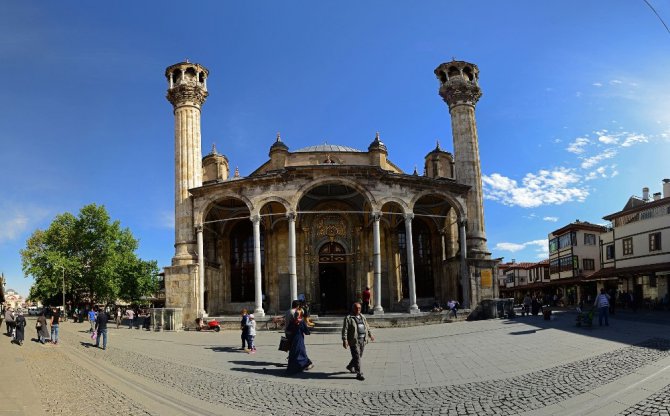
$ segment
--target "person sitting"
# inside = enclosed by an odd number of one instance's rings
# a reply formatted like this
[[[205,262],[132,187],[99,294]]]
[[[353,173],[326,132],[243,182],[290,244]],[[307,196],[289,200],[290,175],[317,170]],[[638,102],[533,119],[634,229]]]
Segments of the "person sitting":
[[[431,312],[439,312],[443,311],[443,307],[442,309],[440,302],[436,298],[432,306]]]

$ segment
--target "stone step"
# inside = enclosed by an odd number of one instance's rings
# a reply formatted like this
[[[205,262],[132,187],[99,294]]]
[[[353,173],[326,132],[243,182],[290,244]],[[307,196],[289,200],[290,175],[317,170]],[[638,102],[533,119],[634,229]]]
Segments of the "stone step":
[[[321,333],[336,333],[341,332],[342,328],[342,322],[325,321],[321,320],[316,322],[315,321],[315,326],[311,330],[312,332]]]

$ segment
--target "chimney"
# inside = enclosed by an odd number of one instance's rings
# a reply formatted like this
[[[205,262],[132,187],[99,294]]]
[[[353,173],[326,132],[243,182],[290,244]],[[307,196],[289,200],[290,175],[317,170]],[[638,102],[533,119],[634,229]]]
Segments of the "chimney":
[[[642,190],[642,200],[644,201],[648,201],[649,199],[649,189],[648,187],[644,187]]]
[[[663,179],[663,197],[666,198],[670,197],[670,179]]]
[[[661,192],[658,192],[653,194],[653,200],[656,201],[660,200],[661,198]]]

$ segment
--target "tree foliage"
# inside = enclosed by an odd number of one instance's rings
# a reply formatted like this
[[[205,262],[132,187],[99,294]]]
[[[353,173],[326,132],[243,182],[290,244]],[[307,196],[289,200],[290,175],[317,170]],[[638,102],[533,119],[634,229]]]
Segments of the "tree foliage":
[[[34,276],[35,282],[30,292],[30,299],[46,301],[62,294],[63,274],[65,280],[66,294],[76,303],[87,301],[98,303],[113,302],[118,299],[129,301],[138,301],[141,297],[154,293],[157,289],[158,267],[156,261],[144,261],[137,257],[138,242],[128,228],[122,228],[119,221],[112,221],[104,206],[90,204],[82,208],[77,217],[69,213],[59,214],[46,230],[37,230],[28,238],[25,250],[21,250],[22,268],[26,276]]]

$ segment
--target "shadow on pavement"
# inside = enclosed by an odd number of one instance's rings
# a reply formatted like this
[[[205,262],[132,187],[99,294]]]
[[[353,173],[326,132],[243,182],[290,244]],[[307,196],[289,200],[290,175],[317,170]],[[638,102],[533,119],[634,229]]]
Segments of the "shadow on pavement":
[[[237,347],[223,346],[216,346],[212,347],[206,347],[204,348],[209,349],[215,352],[229,352],[246,353],[246,351]]]
[[[296,374],[288,374],[284,368],[231,368],[232,371],[237,371],[247,373],[252,373],[266,375],[283,378],[300,379],[304,380],[307,379],[348,379],[355,380],[355,375],[348,372],[342,372],[330,373],[310,371],[306,371]]]
[[[283,367],[287,367],[287,363],[281,363],[262,361],[241,361],[231,360],[233,361],[229,361],[229,363],[238,365],[257,366],[266,366]]]

